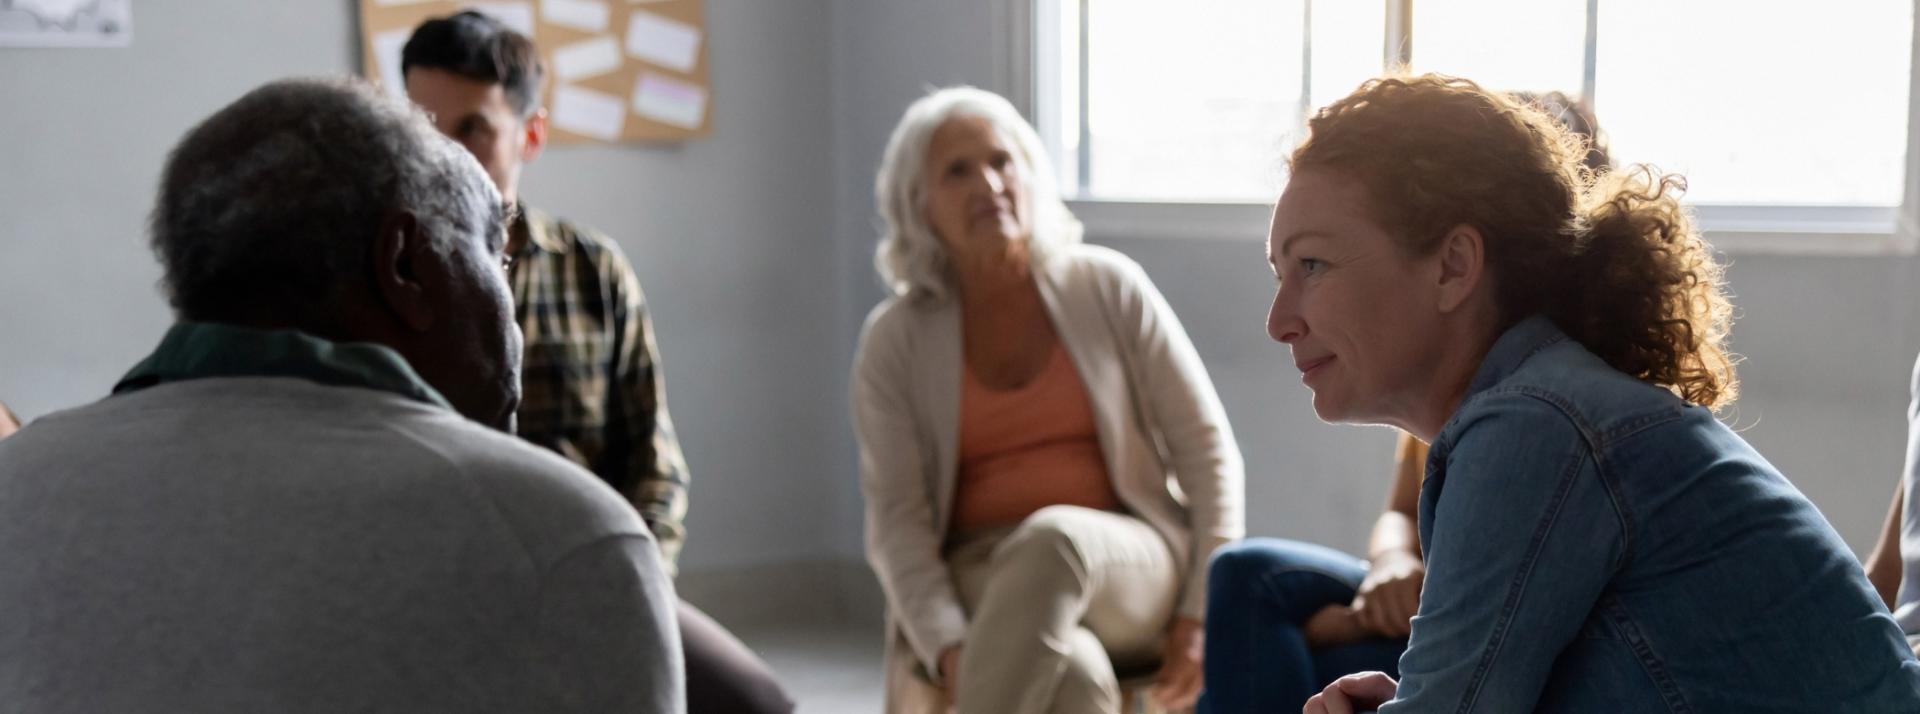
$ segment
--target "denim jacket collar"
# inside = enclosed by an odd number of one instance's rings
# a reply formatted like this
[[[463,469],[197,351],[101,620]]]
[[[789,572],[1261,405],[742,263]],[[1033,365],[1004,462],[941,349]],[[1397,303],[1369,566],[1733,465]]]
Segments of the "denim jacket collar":
[[[1488,352],[1462,400],[1470,399],[1476,394],[1494,386],[1518,369],[1528,358],[1542,349],[1568,338],[1549,318],[1537,314],[1522,320],[1506,330],[1495,342]]]

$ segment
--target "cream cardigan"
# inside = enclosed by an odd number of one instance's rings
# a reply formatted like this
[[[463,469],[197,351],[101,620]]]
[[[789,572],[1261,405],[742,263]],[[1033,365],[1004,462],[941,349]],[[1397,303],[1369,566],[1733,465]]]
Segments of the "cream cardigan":
[[[1175,315],[1136,263],[1111,249],[1077,244],[1059,249],[1033,272],[1046,309],[1090,396],[1105,462],[1122,505],[1165,537],[1184,576],[1178,613],[1198,619],[1204,616],[1207,561],[1217,547],[1244,535],[1243,462],[1222,407],[1200,359]],[[866,550],[887,598],[891,618],[930,672],[943,648],[964,639],[966,619],[940,554],[953,504],[957,470],[960,382],[963,366],[961,316],[957,300],[898,295],[881,303],[869,315],[859,344],[852,381],[852,408],[860,449],[860,476],[866,503]]]

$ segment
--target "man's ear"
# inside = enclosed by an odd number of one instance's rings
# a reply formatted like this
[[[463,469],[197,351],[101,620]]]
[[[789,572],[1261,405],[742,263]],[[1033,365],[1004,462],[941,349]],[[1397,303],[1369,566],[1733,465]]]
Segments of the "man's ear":
[[[1437,250],[1439,272],[1438,283],[1438,307],[1441,312],[1453,312],[1469,301],[1482,281],[1486,269],[1484,237],[1478,229],[1466,224],[1460,224],[1448,230]]]
[[[547,109],[539,108],[524,123],[524,141],[521,153],[521,163],[527,163],[533,161],[542,151],[547,140],[549,125]]]
[[[371,265],[375,298],[402,324],[416,332],[428,330],[434,325],[436,316],[422,275],[432,270],[431,248],[414,214],[400,210],[390,210],[382,217],[374,245]]]

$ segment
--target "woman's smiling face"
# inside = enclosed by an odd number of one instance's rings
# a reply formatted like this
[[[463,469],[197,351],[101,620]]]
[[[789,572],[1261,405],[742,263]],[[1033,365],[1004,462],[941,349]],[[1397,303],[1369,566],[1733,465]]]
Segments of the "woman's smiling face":
[[[1305,385],[1312,390],[1315,411],[1323,421],[1402,424],[1426,397],[1442,342],[1452,337],[1441,327],[1438,256],[1413,256],[1402,241],[1371,218],[1373,201],[1363,184],[1333,170],[1313,167],[1293,174],[1275,209],[1267,250],[1270,264],[1279,282],[1266,324],[1270,337],[1289,346]]]

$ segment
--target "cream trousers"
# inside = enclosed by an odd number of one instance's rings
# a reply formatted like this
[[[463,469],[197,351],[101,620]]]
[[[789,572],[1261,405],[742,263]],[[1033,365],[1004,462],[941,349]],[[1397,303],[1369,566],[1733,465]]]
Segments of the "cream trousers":
[[[974,534],[949,545],[945,558],[969,622],[955,687],[958,714],[1110,714],[1119,711],[1121,698],[1115,671],[1153,665],[1158,659],[1177,601],[1180,578],[1167,543],[1143,521],[1128,515],[1069,506],[1054,506],[1040,510],[1016,526]]]

